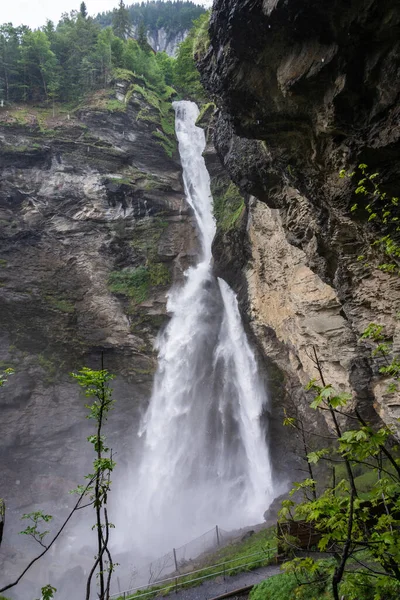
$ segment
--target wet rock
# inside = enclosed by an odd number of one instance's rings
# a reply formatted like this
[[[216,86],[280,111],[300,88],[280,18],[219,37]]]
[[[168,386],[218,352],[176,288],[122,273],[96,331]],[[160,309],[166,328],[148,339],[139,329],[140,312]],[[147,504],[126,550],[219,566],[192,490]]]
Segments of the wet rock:
[[[0,493],[18,520],[18,511],[47,506],[52,515],[70,502],[69,492],[90,469],[91,457],[85,441],[90,432],[90,424],[86,419],[85,401],[69,373],[84,366],[99,368],[102,351],[106,369],[118,374],[113,386],[118,405],[110,416],[107,435],[122,467],[128,463],[132,454],[137,424],[149,398],[155,366],[153,341],[166,319],[166,293],[172,281],[179,281],[198,246],[190,210],[186,204],[177,154],[168,153],[153,134],[155,126],[137,117],[141,110],[151,110],[142,94],[132,93],[130,99],[125,96],[126,89],[118,88],[124,96],[120,111],[110,112],[97,97],[77,113],[60,117],[51,129],[39,129],[30,118],[25,125],[0,120],[0,356],[2,368],[13,367],[16,373],[0,391],[0,459],[2,466]],[[155,274],[142,297],[135,297],[135,288],[111,286],[112,274],[131,273],[140,267]],[[10,512],[8,522],[12,535],[19,527]]]
[[[244,301],[256,339],[293,385],[302,385],[317,374],[308,354],[314,345],[321,360],[326,380],[341,389],[351,390],[360,406],[369,417],[374,406],[385,420],[393,422],[400,410],[400,398],[388,399],[380,385],[376,385],[368,349],[358,340],[367,323],[379,320],[396,340],[399,326],[394,317],[400,306],[399,280],[381,272],[373,261],[368,267],[356,260],[359,255],[365,254],[374,236],[373,228],[351,214],[350,208],[355,201],[353,181],[337,177],[341,169],[352,169],[361,162],[366,162],[370,170],[380,172],[383,189],[397,196],[400,185],[399,84],[397,74],[400,57],[400,10],[388,0],[381,2],[360,0],[345,7],[336,0],[326,5],[313,0],[306,2],[289,1],[253,2],[233,0],[216,0],[210,24],[211,48],[199,64],[203,81],[217,107],[214,117],[213,140],[221,161],[233,180],[247,196],[249,246],[225,238],[214,244],[215,261],[226,269],[226,256],[232,255],[229,262],[239,264],[246,251],[250,257],[236,277],[236,288],[244,290],[242,274],[246,272],[248,299]]]

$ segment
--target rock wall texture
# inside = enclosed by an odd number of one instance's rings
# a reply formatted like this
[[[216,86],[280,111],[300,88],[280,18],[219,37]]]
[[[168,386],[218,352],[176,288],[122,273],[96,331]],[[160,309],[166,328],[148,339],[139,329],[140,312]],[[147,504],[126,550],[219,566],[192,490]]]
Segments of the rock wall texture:
[[[84,399],[68,373],[85,365],[100,369],[102,350],[106,369],[119,374],[113,385],[119,406],[110,416],[107,434],[122,462],[130,460],[134,426],[149,397],[155,365],[153,340],[166,318],[166,292],[174,280],[178,282],[197,251],[197,241],[190,210],[185,200],[174,135],[164,135],[154,102],[149,103],[139,81],[128,91],[126,82],[117,82],[118,102],[114,94],[98,93],[77,111],[52,114],[51,110],[4,109],[0,114],[0,282],[0,366],[15,368],[15,375],[0,391],[0,435],[1,491],[8,507],[7,534],[11,533],[13,517],[38,506],[54,514],[54,502],[61,511],[71,498],[68,494],[89,470],[92,457],[85,441],[91,426],[85,419]],[[5,546],[1,548],[7,559],[13,561],[16,555]],[[165,108],[164,118],[173,123],[173,110]],[[9,563],[5,570],[9,579],[13,570]]]
[[[400,397],[386,394],[386,386],[377,381],[377,364],[370,360],[370,350],[358,340],[368,322],[383,322],[397,344],[400,331],[395,317],[400,305],[400,280],[377,269],[378,259],[367,266],[356,258],[366,252],[376,231],[361,218],[353,218],[350,208],[355,201],[353,180],[338,178],[340,169],[352,169],[361,162],[380,174],[382,188],[396,196],[400,187],[399,99],[400,91],[400,8],[389,1],[361,0],[345,4],[337,0],[325,4],[314,0],[215,0],[210,26],[210,50],[198,61],[203,83],[217,106],[212,126],[214,143],[222,163],[247,200],[247,233],[239,244],[217,236],[214,254],[217,266],[228,272],[232,284],[243,291],[243,302],[259,344],[287,376],[288,385],[302,385],[317,374],[310,356],[313,345],[318,353],[327,380],[340,389],[353,390],[355,401],[370,415],[372,406],[389,422],[400,415]]]

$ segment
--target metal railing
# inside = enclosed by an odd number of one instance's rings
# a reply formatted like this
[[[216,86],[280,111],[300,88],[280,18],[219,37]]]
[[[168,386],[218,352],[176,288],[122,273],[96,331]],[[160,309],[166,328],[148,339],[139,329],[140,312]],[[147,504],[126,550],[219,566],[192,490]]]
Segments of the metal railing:
[[[128,600],[132,597],[139,598],[161,593],[166,591],[170,592],[173,588],[177,592],[179,587],[221,575],[225,576],[231,572],[241,568],[252,566],[270,559],[273,552],[277,550],[276,548],[269,548],[264,551],[250,554],[245,556],[220,563],[206,566],[206,567],[160,580],[156,584],[153,589],[148,590],[150,584],[133,588],[111,595],[110,598]],[[238,560],[251,558],[256,556],[263,557],[250,562],[237,564],[234,567],[226,569],[226,565],[239,562]],[[190,578],[190,576],[196,574],[219,567],[223,567],[222,571],[213,572],[203,576],[194,578]],[[167,582],[174,582],[174,585],[168,585],[164,587],[158,587]],[[141,590],[144,590],[143,593],[137,593]]]

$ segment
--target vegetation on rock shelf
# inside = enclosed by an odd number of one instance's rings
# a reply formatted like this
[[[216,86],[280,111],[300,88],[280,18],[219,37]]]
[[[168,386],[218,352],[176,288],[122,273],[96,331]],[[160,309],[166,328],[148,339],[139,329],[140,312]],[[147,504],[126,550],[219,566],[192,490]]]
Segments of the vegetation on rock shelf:
[[[129,297],[134,304],[139,304],[145,301],[148,297],[152,287],[168,285],[171,280],[171,276],[167,267],[162,263],[150,263],[146,266],[141,266],[135,269],[127,269],[120,271],[115,271],[110,274],[109,279],[109,288],[111,292],[120,294]]]
[[[374,250],[379,250],[386,258],[385,263],[379,264],[378,268],[385,272],[400,275],[400,218],[399,213],[400,201],[399,197],[390,196],[382,190],[378,182],[379,178],[379,172],[369,173],[367,165],[362,163],[357,166],[361,176],[356,185],[355,194],[359,196],[360,200],[351,206],[351,212],[360,218],[364,218],[379,230],[379,234],[384,231],[384,235],[380,235],[371,245],[370,255],[374,255]],[[353,178],[357,172],[347,172],[343,169],[340,173],[340,178]],[[364,262],[369,257],[361,256],[357,259]]]
[[[237,186],[231,181],[226,188],[226,184],[221,181],[217,180],[212,183],[212,193],[214,201],[214,215],[218,226],[222,231],[227,231],[234,227],[245,207],[244,200]]]
[[[168,222],[158,217],[156,217],[150,220],[144,220],[136,224],[134,231],[133,239],[130,242],[131,247],[138,251],[148,261],[155,262],[157,255],[157,246],[163,232],[168,226]]]

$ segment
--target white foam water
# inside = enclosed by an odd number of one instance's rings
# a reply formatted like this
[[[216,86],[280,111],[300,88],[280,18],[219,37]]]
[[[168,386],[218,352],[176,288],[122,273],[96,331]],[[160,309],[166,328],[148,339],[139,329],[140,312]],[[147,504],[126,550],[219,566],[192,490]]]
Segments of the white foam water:
[[[134,493],[130,498],[131,537],[148,556],[158,556],[173,546],[187,541],[217,524],[226,529],[234,528],[260,521],[274,494],[266,433],[260,418],[268,403],[265,387],[258,371],[255,355],[249,345],[242,323],[235,294],[224,280],[214,278],[211,265],[211,245],[215,232],[209,177],[202,154],[205,146],[204,131],[194,125],[199,112],[195,103],[183,101],[174,103],[177,134],[187,200],[193,209],[197,222],[202,248],[200,262],[186,271],[184,286],[170,291],[167,308],[171,319],[157,341],[158,363],[151,400],[139,432],[143,440],[143,451],[140,465],[133,478]]]

